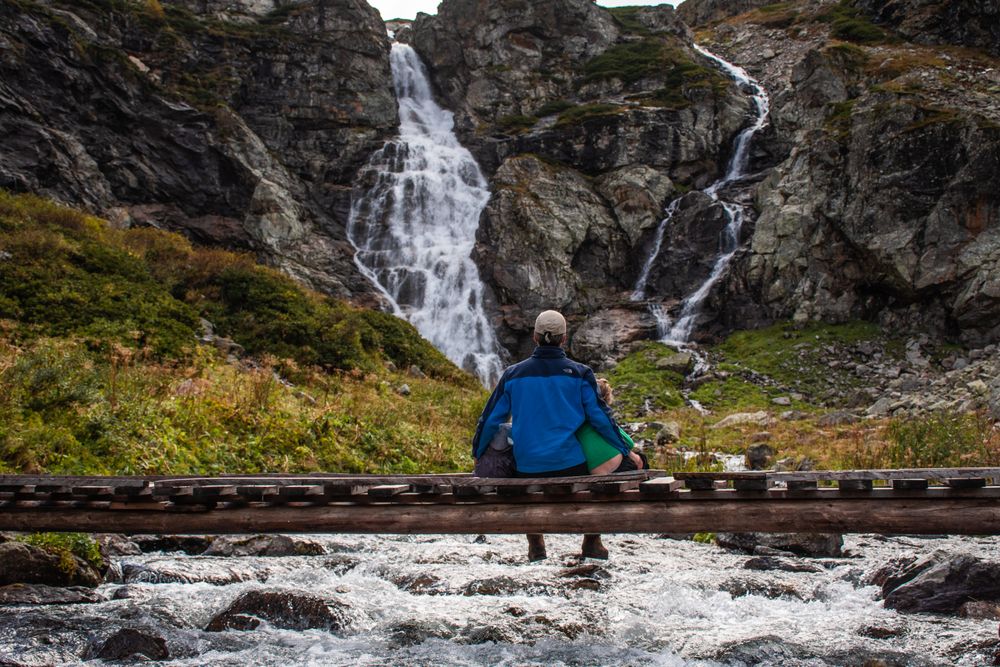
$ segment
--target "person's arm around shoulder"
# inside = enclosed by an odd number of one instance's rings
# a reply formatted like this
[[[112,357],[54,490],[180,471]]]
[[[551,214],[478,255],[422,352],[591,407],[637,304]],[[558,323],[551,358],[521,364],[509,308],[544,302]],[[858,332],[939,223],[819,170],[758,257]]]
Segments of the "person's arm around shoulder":
[[[472,454],[474,459],[479,460],[501,424],[506,422],[510,415],[511,405],[510,397],[507,389],[506,374],[503,375],[493,391],[483,410],[477,424],[477,428],[472,441]]]
[[[623,436],[611,413],[610,408],[599,399],[595,375],[589,367],[584,367],[581,392],[586,417],[588,422],[607,442],[620,451],[623,455],[628,456],[631,448]]]

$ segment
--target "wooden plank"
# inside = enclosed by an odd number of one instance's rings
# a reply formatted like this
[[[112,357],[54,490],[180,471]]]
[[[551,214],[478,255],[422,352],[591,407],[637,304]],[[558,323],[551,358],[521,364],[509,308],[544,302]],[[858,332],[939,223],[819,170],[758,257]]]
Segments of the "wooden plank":
[[[873,484],[871,479],[849,479],[846,478],[838,480],[838,486],[841,491],[871,491],[873,488]]]
[[[687,489],[694,491],[709,491],[727,488],[728,485],[727,480],[719,479],[696,477],[682,479]]]
[[[453,495],[460,498],[465,498],[476,497],[485,494],[495,493],[497,488],[496,486],[486,485],[468,486],[462,485],[456,485],[452,487]]]
[[[1000,534],[1000,498],[941,497],[937,498],[902,498],[890,500],[807,498],[757,500],[721,499],[710,502],[651,502],[487,503],[339,504],[335,506],[238,508],[221,511],[147,511],[134,509],[54,511],[43,508],[19,508],[0,511],[0,530],[220,534],[243,533],[389,533],[393,534],[490,533],[569,533],[610,532],[630,533],[693,532],[852,532],[892,534]],[[738,492],[718,491],[719,496]]]
[[[680,489],[684,486],[684,482],[671,476],[642,481],[639,485],[639,491],[645,495],[658,496],[669,495]]]
[[[883,480],[906,479],[936,479],[941,480],[953,478],[1000,478],[1000,468],[912,468],[910,469],[886,469],[835,471],[805,471],[768,473],[769,478],[779,481],[837,480]]]
[[[800,481],[790,480],[786,482],[786,488],[792,492],[809,492],[816,491],[818,487],[816,480]]]
[[[250,502],[263,502],[267,496],[279,496],[278,487],[273,485],[240,485],[235,487],[237,495]]]
[[[381,485],[369,487],[367,491],[368,495],[374,498],[389,498],[410,491],[410,485],[406,484],[398,484],[394,485]]]
[[[640,480],[624,480],[620,481],[599,482],[589,485],[589,489],[593,494],[600,495],[620,494],[628,490],[639,488]]]
[[[767,477],[771,474],[767,471],[681,471],[672,473],[673,478],[684,480],[691,480],[695,479],[704,480],[753,480]]]
[[[926,479],[895,479],[891,481],[893,490],[920,490],[927,489],[929,485],[929,481]]]
[[[72,491],[75,495],[79,495],[94,499],[98,499],[104,497],[109,497],[114,495],[114,487],[105,485],[89,485],[85,486],[73,486]]]
[[[237,495],[236,485],[223,484],[225,485],[211,485],[197,486],[193,487],[193,498],[201,500],[208,500],[219,501],[228,500]]]
[[[758,477],[760,478],[742,479],[737,479],[733,480],[733,488],[738,491],[749,492],[762,492],[773,486],[773,482],[769,481],[766,477]]]
[[[958,489],[979,488],[985,487],[987,480],[984,478],[948,478],[943,481],[950,487]]]

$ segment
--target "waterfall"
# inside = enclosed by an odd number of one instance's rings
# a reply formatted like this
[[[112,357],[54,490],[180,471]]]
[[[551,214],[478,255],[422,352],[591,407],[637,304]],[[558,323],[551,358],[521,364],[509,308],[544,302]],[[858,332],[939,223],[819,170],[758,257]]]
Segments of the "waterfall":
[[[391,66],[400,119],[400,134],[372,156],[359,182],[373,184],[364,192],[356,190],[348,226],[348,237],[356,249],[355,261],[362,273],[378,286],[393,308],[394,314],[410,321],[419,332],[456,364],[475,374],[487,387],[497,380],[502,370],[497,339],[483,308],[484,286],[471,256],[480,214],[489,199],[487,183],[471,153],[459,143],[453,131],[453,115],[435,103],[423,63],[410,45],[392,44]]]
[[[754,121],[739,133],[734,142],[732,153],[723,176],[702,192],[722,206],[728,222],[720,238],[719,251],[709,276],[698,288],[684,299],[676,321],[672,323],[661,304],[651,305],[651,311],[658,320],[658,337],[665,342],[683,344],[688,342],[703,306],[712,289],[725,272],[739,248],[739,239],[746,212],[743,205],[722,199],[720,192],[724,187],[745,177],[749,162],[749,149],[754,135],[766,126],[769,112],[769,98],[764,88],[741,68],[726,61],[695,44],[694,48],[717,65],[751,95],[754,111]],[[633,291],[632,300],[646,299],[646,288],[650,272],[660,252],[664,235],[678,207],[679,198],[670,202],[656,231],[652,250],[644,265]]]

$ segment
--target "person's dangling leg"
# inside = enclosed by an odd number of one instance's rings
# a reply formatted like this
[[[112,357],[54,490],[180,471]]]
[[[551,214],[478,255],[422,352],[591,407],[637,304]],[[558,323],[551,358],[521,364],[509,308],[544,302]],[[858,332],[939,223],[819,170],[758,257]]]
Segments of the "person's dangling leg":
[[[602,543],[600,534],[585,534],[583,540],[581,549],[583,557],[605,560],[609,558],[609,553]]]
[[[528,542],[528,558],[529,562],[533,562],[543,560],[547,557],[545,543],[543,534],[528,534],[526,535]]]

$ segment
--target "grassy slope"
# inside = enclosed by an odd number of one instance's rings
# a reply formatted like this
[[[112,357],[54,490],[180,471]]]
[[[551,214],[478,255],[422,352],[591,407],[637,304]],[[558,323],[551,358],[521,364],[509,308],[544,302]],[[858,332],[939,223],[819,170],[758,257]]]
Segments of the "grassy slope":
[[[838,408],[838,401],[822,400],[830,407],[821,407],[820,400],[835,386],[837,395],[846,400],[859,381],[846,368],[832,369],[821,360],[822,349],[844,349],[861,341],[877,341],[890,355],[902,355],[901,343],[887,338],[873,324],[856,322],[842,325],[809,324],[800,327],[785,323],[759,330],[738,332],[708,351],[717,371],[695,387],[686,387],[678,374],[656,369],[656,360],[673,353],[668,347],[652,342],[625,358],[608,376],[616,390],[616,407],[625,421],[677,422],[681,430],[679,442],[652,449],[657,466],[671,470],[714,467],[711,458],[685,460],[682,451],[741,453],[763,431],[777,458],[791,458],[797,463],[808,457],[818,469],[893,467],[1000,465],[1000,434],[984,416],[941,413],[930,417],[862,420],[849,424],[825,425],[823,417]],[[744,425],[716,429],[712,426],[731,413],[765,411],[774,419],[768,426]],[[684,391],[711,411],[705,416],[691,407],[676,405]],[[773,404],[774,397],[794,395],[791,407]],[[654,439],[656,427],[639,434],[643,438]],[[653,411],[640,417],[644,403]],[[792,418],[779,418],[786,411],[794,411]]]
[[[453,366],[406,322],[377,312],[361,310],[305,290],[280,273],[256,264],[249,256],[196,248],[177,235],[150,229],[114,230],[103,221],[31,196],[14,196],[0,192],[0,471],[43,471],[73,473],[189,473],[287,471],[404,472],[456,470],[468,468],[466,445],[485,395],[474,379]],[[212,321],[219,335],[231,337],[252,355],[242,362],[230,363],[213,347],[197,344],[200,316]],[[407,368],[417,364],[429,378],[407,378],[386,368]],[[409,397],[396,392],[404,382],[412,388]]]

